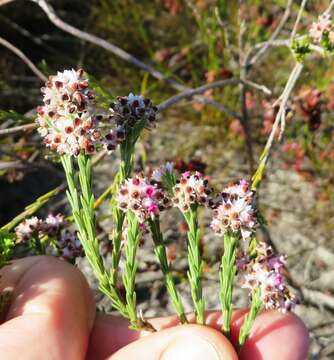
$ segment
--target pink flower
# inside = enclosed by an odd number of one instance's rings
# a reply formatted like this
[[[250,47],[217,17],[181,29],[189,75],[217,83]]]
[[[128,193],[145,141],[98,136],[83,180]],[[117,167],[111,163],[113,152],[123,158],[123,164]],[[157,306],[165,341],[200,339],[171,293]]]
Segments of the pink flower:
[[[150,185],[146,187],[145,192],[148,197],[152,198],[155,194],[155,188],[152,186]]]
[[[249,182],[247,180],[243,179],[241,179],[239,183],[241,186],[245,186],[249,187]]]
[[[239,233],[244,240],[249,239],[257,226],[256,211],[254,203],[255,197],[253,192],[249,190],[249,183],[244,179],[237,183],[229,186],[223,190],[216,206],[213,212],[213,218],[211,223],[211,227],[217,234],[222,235],[229,231],[235,233]]]
[[[283,312],[288,311],[297,304],[297,300],[294,295],[290,292],[285,283],[285,279],[283,275],[284,264],[285,262],[284,257],[280,255],[275,255],[271,247],[262,242],[257,245],[257,257],[248,261],[244,268],[245,273],[242,287],[249,289],[251,294],[256,289],[260,290],[260,297],[265,308],[266,309],[277,309]]]
[[[280,286],[284,284],[284,279],[282,275],[281,274],[277,274],[274,278],[274,282],[275,286],[282,287]]]
[[[152,203],[148,208],[148,212],[151,214],[155,215],[157,214],[159,210],[158,206],[154,203]]]
[[[191,205],[196,204],[207,204],[211,201],[210,193],[211,195],[211,190],[208,185],[208,182],[199,171],[193,174],[189,171],[185,171],[175,185],[173,190],[174,194],[173,202],[175,206],[179,208],[183,212],[188,211]]]
[[[159,215],[159,212],[169,207],[170,203],[162,188],[159,188],[157,184],[152,184],[150,179],[137,175],[134,178],[126,180],[120,187],[119,191],[116,198],[120,209],[125,212],[131,210],[136,216],[139,222],[142,223],[149,219]]]

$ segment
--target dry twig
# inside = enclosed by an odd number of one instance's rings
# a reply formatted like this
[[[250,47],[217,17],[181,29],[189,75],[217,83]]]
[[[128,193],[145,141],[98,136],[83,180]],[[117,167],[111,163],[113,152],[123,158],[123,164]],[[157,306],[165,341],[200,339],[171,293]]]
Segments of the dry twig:
[[[270,46],[270,45],[279,35],[283,29],[291,14],[292,7],[293,3],[293,0],[288,0],[287,3],[285,11],[278,25],[270,37],[268,41],[266,41],[265,45],[257,52],[249,63],[246,60],[246,66],[251,66],[258,61],[259,58],[267,51]]]
[[[4,38],[0,37],[0,44],[2,45],[14,53],[31,69],[34,74],[44,82],[48,79],[46,77],[34,64],[22,51],[6,40]]]

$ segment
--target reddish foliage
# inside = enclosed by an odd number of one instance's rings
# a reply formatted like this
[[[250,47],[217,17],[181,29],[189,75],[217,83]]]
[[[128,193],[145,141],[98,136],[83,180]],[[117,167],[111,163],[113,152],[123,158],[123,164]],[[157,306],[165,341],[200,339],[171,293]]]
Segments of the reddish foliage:
[[[272,129],[273,124],[278,111],[279,106],[273,106],[273,105],[270,101],[264,100],[263,100],[261,104],[261,105],[263,109],[263,125],[261,130],[261,134],[264,135],[269,135]]]
[[[297,143],[294,142],[290,143],[283,144],[280,149],[284,152],[288,152],[294,157],[294,161],[292,165],[292,166],[296,172],[300,172],[302,171],[302,167],[304,163],[305,159],[305,152],[303,148]],[[283,165],[286,168],[290,167],[289,166],[288,162]]]
[[[240,122],[241,121],[237,119],[233,119],[231,123],[229,128],[231,132],[237,135],[239,135],[243,137],[245,136],[245,133],[243,128]]]
[[[205,173],[205,170],[207,166],[205,163],[197,159],[192,159],[187,163],[182,159],[177,159],[174,164],[175,169],[182,173],[186,171],[197,171],[203,174]]]
[[[164,0],[164,5],[169,12],[172,16],[176,16],[177,14],[181,12],[182,8],[182,4],[181,1],[177,0]]]
[[[321,97],[322,93],[318,89],[312,88],[305,91],[300,95],[299,99],[299,105],[302,115],[304,119],[308,125],[311,131],[316,131],[320,127],[321,123]]]

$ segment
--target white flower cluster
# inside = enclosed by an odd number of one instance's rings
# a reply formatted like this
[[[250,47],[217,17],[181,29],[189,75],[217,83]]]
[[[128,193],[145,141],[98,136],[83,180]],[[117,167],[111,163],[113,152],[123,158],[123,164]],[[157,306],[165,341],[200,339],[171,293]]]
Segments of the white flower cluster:
[[[87,154],[94,153],[98,147],[103,146],[108,147],[108,142],[102,133],[99,125],[103,119],[103,116],[97,114],[95,106],[95,97],[93,93],[89,88],[88,79],[84,77],[83,70],[76,71],[72,69],[59,72],[54,76],[50,76],[45,86],[41,90],[44,95],[43,98],[44,105],[37,108],[38,117],[37,120],[39,126],[38,131],[43,138],[46,145],[60,154],[70,154],[76,156],[83,152]]]
[[[19,243],[21,243],[29,241],[32,237],[37,236],[40,230],[40,221],[37,217],[33,217],[28,219],[27,219],[20,223],[15,229],[18,244]]]
[[[313,22],[309,30],[309,34],[312,39],[317,43],[320,43],[323,38],[323,36],[327,36],[331,43],[334,43],[334,31],[332,22],[331,15],[326,13],[319,16],[317,22]]]
[[[41,236],[45,235],[54,236],[59,232],[61,227],[65,223],[64,216],[61,214],[54,215],[50,214],[45,220],[40,219],[36,217],[32,217],[21,222],[15,229],[18,244],[21,243],[30,241],[33,237],[37,236]]]
[[[205,205],[209,204],[211,199],[210,194],[211,194],[211,190],[208,185],[208,181],[204,178],[202,174],[198,172],[192,173],[186,170],[181,176],[174,188],[174,195],[173,202],[175,206],[179,208],[183,212],[188,211],[193,204],[200,204]]]
[[[239,183],[231,185],[224,189],[213,212],[213,218],[211,224],[211,228],[217,233],[221,235],[229,231],[236,233],[240,232],[241,236],[245,240],[249,239],[257,224],[256,216],[256,212],[254,204],[254,193],[250,191],[248,182],[242,179]]]
[[[124,140],[129,130],[135,126],[142,119],[146,120],[145,127],[150,127],[155,123],[157,110],[150,100],[137,95],[130,94],[126,97],[118,97],[116,102],[111,105],[111,114],[99,114],[96,107],[94,94],[89,88],[88,80],[84,75],[83,69],[76,71],[72,69],[59,72],[54,76],[50,76],[46,84],[42,89],[44,105],[37,107],[37,115],[38,130],[46,145],[60,154],[68,154],[77,156],[81,153],[92,154],[103,147],[110,153]],[[103,122],[105,126],[101,126]]]
[[[132,210],[141,224],[150,218],[153,218],[170,205],[169,199],[165,196],[164,191],[157,186],[157,184],[151,183],[150,180],[144,177],[138,175],[125,181],[120,187],[117,197],[118,207],[125,212],[129,210]]]
[[[61,235],[58,241],[57,240],[57,245],[61,257],[69,261],[73,261],[74,259],[78,257],[82,257],[84,254],[82,246],[80,241],[77,236],[77,232],[72,232],[68,230],[65,230]]]
[[[297,300],[293,294],[291,294],[285,283],[285,279],[283,275],[283,271],[285,263],[285,258],[281,255],[275,255],[270,247],[264,243],[260,243],[257,248],[258,256],[249,262],[245,267],[244,281],[242,287],[251,290],[251,294],[256,289],[258,289],[260,293],[260,297],[265,309],[277,309],[283,312],[291,310],[296,304]]]

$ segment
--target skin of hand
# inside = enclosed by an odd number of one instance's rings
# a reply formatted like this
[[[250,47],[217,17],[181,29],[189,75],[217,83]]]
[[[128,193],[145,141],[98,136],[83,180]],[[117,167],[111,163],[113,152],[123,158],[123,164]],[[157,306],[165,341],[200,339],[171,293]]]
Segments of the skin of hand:
[[[171,360],[185,359],[226,360],[238,359],[246,360],[306,360],[309,344],[308,332],[302,321],[293,314],[283,314],[273,311],[262,312],[256,320],[251,335],[238,356],[229,340],[220,333],[221,317],[219,312],[206,313],[206,327],[192,324],[179,326],[175,316],[162,318],[150,319],[151,323],[160,331],[153,333],[142,332],[129,330],[127,321],[119,317],[96,313],[95,305],[91,291],[84,277],[79,270],[69,264],[54,257],[30,257],[14,261],[0,270],[0,289],[13,288],[13,298],[4,320],[0,327],[0,358],[8,360],[20,359],[29,360],[80,360],[84,359],[91,360],[109,359],[116,360]],[[238,310],[233,314],[232,329],[232,343],[236,343],[239,330],[247,310]],[[190,323],[194,320],[193,315],[189,315]]]

